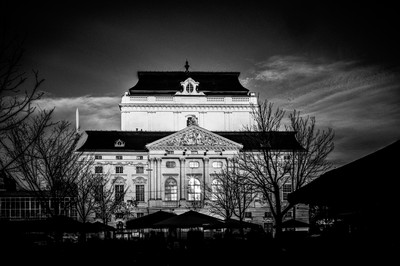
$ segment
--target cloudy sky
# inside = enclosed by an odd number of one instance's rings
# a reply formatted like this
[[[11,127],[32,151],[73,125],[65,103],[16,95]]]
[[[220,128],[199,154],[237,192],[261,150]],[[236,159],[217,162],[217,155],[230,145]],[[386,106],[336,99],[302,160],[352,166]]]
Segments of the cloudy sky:
[[[400,133],[400,50],[398,14],[394,5],[382,1],[357,5],[338,1],[324,2],[296,1],[273,5],[262,1],[133,1],[129,4],[114,0],[108,3],[61,1],[50,3],[35,1],[25,4],[20,1],[2,1],[0,9],[4,11],[1,20],[7,30],[25,38],[24,46],[26,50],[23,65],[28,73],[35,68],[46,81],[41,88],[47,94],[39,103],[42,108],[56,107],[55,119],[66,119],[74,122],[75,110],[79,106],[82,129],[116,130],[120,128],[120,115],[118,105],[124,92],[137,83],[137,71],[155,70],[160,71],[184,70],[185,59],[189,61],[192,71],[238,71],[243,85],[258,94],[261,99],[267,99],[287,110],[300,110],[303,115],[315,116],[318,126],[322,129],[330,127],[336,132],[335,149],[330,158],[339,165],[359,158],[399,139]]]

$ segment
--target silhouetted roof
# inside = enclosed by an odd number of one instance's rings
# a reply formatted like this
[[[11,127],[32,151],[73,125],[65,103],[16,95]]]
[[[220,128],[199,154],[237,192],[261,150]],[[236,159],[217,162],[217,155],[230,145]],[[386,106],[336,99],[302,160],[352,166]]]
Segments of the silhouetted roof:
[[[220,227],[224,225],[223,221],[217,218],[204,214],[194,211],[190,210],[180,215],[169,218],[154,224],[155,227],[166,228],[183,228],[204,227]]]
[[[128,220],[126,223],[126,228],[129,229],[152,228],[154,224],[161,221],[172,217],[177,215],[175,213],[162,211],[161,210],[154,213],[147,215],[143,216],[139,218]]]
[[[129,151],[147,151],[145,145],[172,134],[175,133],[171,131],[165,132],[167,131],[86,131],[88,136],[86,142],[77,150],[80,151],[104,152]],[[269,149],[290,150],[304,150],[297,141],[295,137],[295,132],[269,132],[270,145]],[[248,137],[259,133],[250,133],[241,131],[231,132],[216,132],[218,131],[212,132],[233,141],[243,145],[245,150],[260,149],[260,144],[250,137]],[[124,147],[115,147],[115,143],[117,140],[121,140],[125,143]]]
[[[181,82],[185,81],[189,77],[199,83],[198,88],[198,92],[203,92],[207,95],[247,95],[249,91],[241,85],[238,78],[239,78],[240,72],[188,72],[180,71],[166,72],[144,71],[138,71],[138,81],[136,85],[130,89],[129,88],[130,95],[135,95],[150,94],[154,95],[161,94],[167,94],[172,95],[182,90]]]
[[[398,199],[397,195],[399,182],[398,177],[398,152],[400,149],[400,140],[366,156],[340,167],[327,172],[308,184],[294,192],[289,194],[289,201],[294,204],[301,203],[331,206],[340,211],[349,211],[359,209],[363,206],[370,208],[377,205],[381,208],[384,206],[393,206]]]

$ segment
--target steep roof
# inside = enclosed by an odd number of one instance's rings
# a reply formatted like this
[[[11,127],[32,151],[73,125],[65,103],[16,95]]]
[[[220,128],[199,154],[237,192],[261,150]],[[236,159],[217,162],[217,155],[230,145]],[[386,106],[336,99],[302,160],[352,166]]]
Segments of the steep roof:
[[[174,133],[170,131],[86,131],[87,139],[83,145],[77,151],[106,152],[115,152],[122,151],[126,152],[133,151],[147,151],[146,145]],[[269,132],[270,136],[270,149],[289,150],[304,150],[297,141],[295,137],[295,132]],[[214,133],[235,142],[243,145],[245,150],[260,149],[259,143],[253,141],[248,137],[249,133],[241,131],[223,132],[215,131]],[[115,147],[115,143],[118,139],[124,142],[124,147]],[[251,133],[251,135],[257,133]]]
[[[385,206],[394,206],[398,199],[398,158],[397,154],[400,148],[400,140],[395,142],[379,150],[338,168],[328,171],[319,177],[303,187],[289,194],[289,201],[294,204],[299,203],[322,205],[333,207],[340,211],[347,211],[364,207],[371,208],[371,205],[376,210]]]
[[[193,72],[175,71],[169,72],[147,71],[138,71],[138,81],[136,85],[128,90],[131,95],[146,95],[150,94],[154,95],[161,94],[173,95],[177,92],[183,90],[180,82],[184,81],[189,77],[199,83],[197,91],[205,93],[205,95],[247,95],[250,91],[241,85],[238,78],[239,78],[240,72]]]

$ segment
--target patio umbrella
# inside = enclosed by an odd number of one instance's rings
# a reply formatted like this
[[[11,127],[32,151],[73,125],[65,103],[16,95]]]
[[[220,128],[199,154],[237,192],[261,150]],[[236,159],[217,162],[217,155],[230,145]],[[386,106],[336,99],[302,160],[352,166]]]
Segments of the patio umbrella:
[[[252,223],[244,221],[240,222],[239,220],[233,219],[228,219],[224,221],[225,228],[248,228],[259,229],[261,226],[257,224]]]
[[[224,222],[217,218],[191,210],[180,215],[169,218],[160,222],[154,224],[155,227],[164,228],[193,228],[195,227],[220,228],[224,226]]]
[[[84,226],[86,232],[99,232],[110,231],[114,231],[117,230],[113,227],[109,225],[106,225],[98,221],[97,222],[89,223],[85,223]]]
[[[282,223],[282,228],[296,228],[305,227],[309,227],[309,224],[298,220],[292,219],[288,220],[287,220]]]
[[[163,220],[176,216],[176,214],[175,213],[162,211],[161,210],[154,213],[134,219],[126,221],[126,229],[135,229],[152,228],[154,224]]]

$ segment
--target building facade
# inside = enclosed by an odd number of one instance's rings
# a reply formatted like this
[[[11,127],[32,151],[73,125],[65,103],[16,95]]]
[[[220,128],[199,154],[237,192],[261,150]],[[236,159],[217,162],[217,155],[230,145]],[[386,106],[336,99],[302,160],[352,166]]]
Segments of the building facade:
[[[121,117],[121,131],[95,131],[89,130],[84,132],[85,141],[79,150],[87,156],[93,156],[95,160],[94,172],[101,174],[107,174],[115,187],[115,192],[127,190],[123,201],[136,203],[133,209],[133,217],[139,217],[160,210],[172,211],[178,214],[196,208],[209,215],[207,207],[196,205],[205,198],[205,187],[212,187],[218,172],[229,165],[234,157],[244,149],[249,150],[255,149],[254,144],[247,142],[243,129],[253,125],[252,106],[257,104],[257,96],[239,83],[239,72],[190,72],[186,64],[186,71],[162,72],[138,72],[138,83],[123,95],[120,105]],[[272,228],[272,216],[267,205],[256,199],[247,211],[246,220],[261,224],[267,229]],[[301,148],[295,138],[295,132],[274,132],[280,141],[275,148],[292,152]],[[299,209],[296,214],[297,219],[308,220],[308,210]],[[110,224],[120,224],[126,222],[125,218],[116,214]],[[283,193],[289,194],[291,189],[286,189]]]

